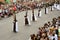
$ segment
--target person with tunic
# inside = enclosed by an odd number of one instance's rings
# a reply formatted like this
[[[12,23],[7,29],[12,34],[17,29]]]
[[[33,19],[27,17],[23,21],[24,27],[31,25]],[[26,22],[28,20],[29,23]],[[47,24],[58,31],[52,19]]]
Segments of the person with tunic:
[[[46,13],[46,6],[45,8],[45,15]]]
[[[53,7],[54,3],[55,2],[51,3],[51,11],[55,10],[54,9],[54,5]]]
[[[14,19],[13,26],[13,32],[17,33],[18,31],[18,21],[16,19],[16,15],[14,15]]]
[[[35,21],[34,13],[31,15],[33,15],[32,18],[33,21]]]
[[[39,9],[38,12],[38,17],[41,17],[41,9]]]
[[[53,10],[53,6],[51,4],[51,12]]]
[[[30,25],[30,21],[27,14],[28,12],[26,9],[26,15],[24,16],[25,18],[25,25]]]
[[[37,19],[34,13],[34,8],[32,11],[32,16],[31,20],[33,21],[37,21]]]
[[[26,15],[25,18],[25,25],[26,25],[30,24],[28,22],[28,19]]]
[[[46,4],[45,7],[45,14],[48,14],[48,9]]]

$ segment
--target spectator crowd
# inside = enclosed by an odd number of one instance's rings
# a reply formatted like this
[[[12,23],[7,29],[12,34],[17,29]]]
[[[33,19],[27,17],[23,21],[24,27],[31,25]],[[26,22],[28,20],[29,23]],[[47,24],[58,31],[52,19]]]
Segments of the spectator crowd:
[[[52,22],[45,23],[43,27],[40,27],[36,35],[35,34],[29,35],[31,36],[29,40],[60,40],[60,15],[58,18],[54,18],[53,17]],[[25,5],[24,6],[22,2],[22,4],[18,2],[19,3],[6,4],[4,4],[0,5],[0,20],[2,18],[9,17],[14,14],[24,10],[26,10],[27,7],[27,9],[38,8],[39,6],[42,7],[40,5],[42,4],[38,5],[36,4],[38,3],[36,3]]]
[[[17,3],[13,3],[9,4],[5,3],[6,4],[0,4],[0,19],[3,18],[8,17],[12,15],[21,11],[23,11],[27,9],[30,10],[31,9],[42,8],[46,6],[46,7],[50,6],[54,4],[54,2],[50,4],[48,3],[44,4],[41,2],[42,3],[32,2],[22,2],[18,1]]]
[[[50,21],[44,24],[44,26],[37,28],[39,29],[37,33],[38,34],[33,34],[29,35],[31,36],[29,40],[60,40],[60,16],[57,17],[59,18],[53,18],[51,22]]]
[[[22,3],[18,1],[18,3],[14,3],[8,4],[4,3],[6,4],[0,4],[0,19],[3,18],[8,17],[14,14],[15,13],[16,13],[26,10],[27,7],[28,10],[32,9],[33,5],[35,9],[36,8],[38,7],[37,3],[33,2],[35,3],[30,2],[26,3]]]

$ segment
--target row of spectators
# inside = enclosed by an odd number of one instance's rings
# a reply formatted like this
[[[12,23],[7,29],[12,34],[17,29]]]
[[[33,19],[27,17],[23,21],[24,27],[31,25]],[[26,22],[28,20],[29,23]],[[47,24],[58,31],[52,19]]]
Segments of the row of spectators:
[[[28,40],[60,40],[60,15],[58,18],[54,18],[53,17],[52,22],[45,23],[43,27],[39,27],[39,29],[36,35],[34,34],[29,35],[32,37]]]
[[[0,7],[0,19],[6,17],[8,17],[14,14],[14,13],[26,10],[27,7],[28,11],[30,9],[34,8],[34,9],[38,7],[39,6],[35,4],[37,3],[32,3],[25,5],[27,3],[23,4],[25,3],[18,3],[20,2],[16,3],[6,4],[1,4]],[[40,5],[41,5],[41,4],[40,3]]]
[[[44,7],[44,4],[43,3],[39,3],[33,2],[22,3],[18,1],[18,3],[5,4],[1,4],[0,7],[0,19],[6,17],[8,17],[14,14],[14,13],[26,10],[27,7],[28,11],[30,9],[35,8],[33,9],[41,7],[39,8],[42,8]],[[47,3],[46,6],[48,6],[50,4]],[[51,4],[50,5],[52,5],[54,4],[54,2]]]

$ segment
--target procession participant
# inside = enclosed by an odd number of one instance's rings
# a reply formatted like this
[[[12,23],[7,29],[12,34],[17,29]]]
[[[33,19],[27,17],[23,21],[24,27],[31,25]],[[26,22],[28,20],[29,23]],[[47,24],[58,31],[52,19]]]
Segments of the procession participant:
[[[25,18],[25,25],[26,25],[30,24],[28,22],[28,19],[26,15]]]
[[[14,17],[13,28],[13,32],[16,32],[14,33],[18,32],[18,22],[16,18],[16,15],[14,13]]]
[[[30,16],[32,16],[31,20],[33,21],[37,21],[37,19],[34,13],[34,9],[32,9],[32,15]]]
[[[54,3],[51,3],[51,11],[55,10],[54,9],[54,5],[53,7]]]
[[[38,17],[41,17],[41,9],[39,9],[38,12]]]
[[[34,10],[35,6],[32,2],[31,4],[32,13],[31,16],[31,21],[37,21],[37,19],[34,13]]]
[[[27,13],[28,13],[28,10],[26,10],[25,21],[25,25],[30,25],[30,21]]]
[[[45,8],[45,14],[48,14],[48,8],[46,3]]]
[[[45,15],[46,13],[46,6],[45,8]]]

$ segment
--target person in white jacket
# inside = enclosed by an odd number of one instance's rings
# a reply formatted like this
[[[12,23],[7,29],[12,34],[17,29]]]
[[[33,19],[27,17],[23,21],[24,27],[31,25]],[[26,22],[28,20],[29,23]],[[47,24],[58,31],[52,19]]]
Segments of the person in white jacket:
[[[58,37],[56,33],[55,32],[54,30],[53,35],[53,40],[58,40]]]

